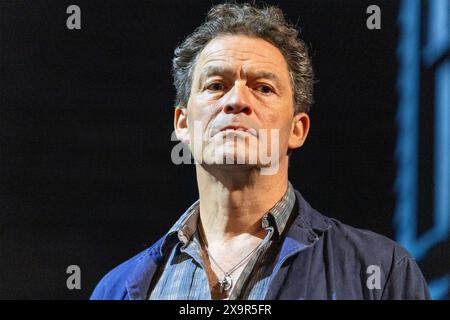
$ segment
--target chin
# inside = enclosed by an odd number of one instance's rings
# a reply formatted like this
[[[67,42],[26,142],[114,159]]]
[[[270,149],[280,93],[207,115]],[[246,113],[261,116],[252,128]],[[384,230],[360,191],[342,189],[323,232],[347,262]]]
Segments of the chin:
[[[259,161],[257,154],[257,151],[251,150],[247,150],[246,148],[236,145],[229,145],[227,146],[223,146],[214,150],[213,152],[205,152],[204,155],[205,162],[210,163],[228,165],[257,165]],[[251,154],[255,156],[252,157],[248,156]]]

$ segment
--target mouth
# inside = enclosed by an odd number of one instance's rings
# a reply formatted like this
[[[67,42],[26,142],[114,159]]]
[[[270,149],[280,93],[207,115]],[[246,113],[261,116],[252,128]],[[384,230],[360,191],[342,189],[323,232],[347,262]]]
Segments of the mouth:
[[[256,137],[257,135],[257,133],[255,129],[246,127],[246,126],[240,124],[237,124],[233,125],[229,125],[222,128],[219,132],[234,133],[245,133],[250,134]]]

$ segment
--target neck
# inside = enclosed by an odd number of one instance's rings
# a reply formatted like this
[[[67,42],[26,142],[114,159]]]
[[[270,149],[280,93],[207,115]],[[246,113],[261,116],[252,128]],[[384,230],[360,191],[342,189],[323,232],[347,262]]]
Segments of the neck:
[[[242,234],[248,234],[254,236],[262,236],[261,220],[265,213],[273,207],[282,197],[286,191],[288,183],[287,170],[287,164],[281,164],[277,174],[271,175],[261,175],[259,170],[253,168],[246,170],[242,169],[234,170],[230,168],[226,171],[221,167],[208,167],[197,165],[197,180],[199,188],[200,206],[200,218],[202,227],[207,239],[208,243],[224,243]]]

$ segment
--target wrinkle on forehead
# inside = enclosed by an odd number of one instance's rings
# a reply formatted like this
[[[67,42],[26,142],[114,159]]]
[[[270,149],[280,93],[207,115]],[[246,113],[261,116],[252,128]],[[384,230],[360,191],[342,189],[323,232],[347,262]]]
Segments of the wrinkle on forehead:
[[[203,59],[207,59],[212,56],[230,56],[230,52],[234,54],[236,59],[241,60],[248,60],[250,57],[247,56],[257,56],[261,58],[265,59],[269,61],[272,60],[268,56],[254,51],[246,50],[238,48],[216,48],[209,50],[205,50],[203,53],[204,56]]]
[[[236,63],[239,65],[241,70],[254,67],[269,67],[278,73],[283,72],[283,68],[288,74],[288,68],[286,60],[280,50],[270,43],[263,39],[244,36],[235,35],[231,36],[222,36],[214,39],[204,48],[199,57],[197,64],[198,73],[208,65],[216,63],[219,64],[225,64],[229,67],[236,67]]]
[[[233,56],[235,59],[243,61],[258,57],[267,62],[272,64],[276,64],[273,60],[275,58],[286,63],[283,55],[279,49],[269,42],[260,38],[238,35],[229,35],[227,36],[221,36],[214,39],[208,44],[206,46],[201,53],[200,60],[219,59],[222,57],[228,57]]]

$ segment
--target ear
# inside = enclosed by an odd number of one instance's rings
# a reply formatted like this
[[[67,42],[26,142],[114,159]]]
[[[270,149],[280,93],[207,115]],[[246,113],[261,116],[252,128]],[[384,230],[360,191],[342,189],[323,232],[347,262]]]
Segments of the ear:
[[[310,124],[310,118],[306,113],[302,112],[294,116],[288,144],[289,149],[295,149],[301,147],[305,142],[309,132]]]
[[[188,118],[187,113],[187,108],[177,106],[174,113],[174,127],[176,136],[180,141],[184,143],[189,144]]]

